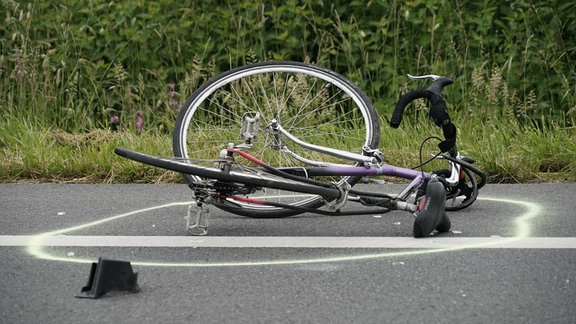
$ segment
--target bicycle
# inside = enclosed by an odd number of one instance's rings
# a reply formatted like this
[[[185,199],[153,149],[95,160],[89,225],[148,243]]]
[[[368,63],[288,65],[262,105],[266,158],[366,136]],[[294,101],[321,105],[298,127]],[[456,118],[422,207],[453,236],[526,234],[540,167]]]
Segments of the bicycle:
[[[395,210],[409,211],[415,215],[413,237],[424,237],[435,231],[448,232],[452,223],[444,211],[460,210],[471,205],[486,182],[484,173],[472,165],[474,160],[459,154],[456,148],[456,128],[450,120],[442,94],[443,88],[454,82],[447,77],[434,75],[408,76],[412,80],[433,79],[430,88],[411,91],[400,97],[390,120],[390,126],[399,128],[405,107],[415,99],[426,98],[431,102],[430,114],[444,134],[444,138],[430,137],[424,141],[438,139],[440,152],[414,168],[404,168],[387,164],[383,153],[378,149],[380,138],[379,118],[368,96],[348,79],[337,73],[312,64],[284,61],[274,61],[241,66],[214,77],[195,91],[182,107],[176,120],[173,137],[174,157],[158,157],[118,147],[114,150],[116,154],[135,161],[181,173],[193,195],[193,201],[188,210],[186,228],[192,235],[206,235],[208,231],[208,210],[203,207],[208,204],[237,215],[268,218],[291,216],[307,212],[325,215],[353,215],[380,214]],[[353,190],[353,185],[372,176],[388,176],[411,180],[398,195]],[[433,159],[445,159],[450,168],[425,173],[422,166]],[[374,208],[368,210],[344,210],[344,206],[353,202]],[[336,143],[342,147],[337,149],[328,146]],[[437,200],[430,208],[431,199]]]

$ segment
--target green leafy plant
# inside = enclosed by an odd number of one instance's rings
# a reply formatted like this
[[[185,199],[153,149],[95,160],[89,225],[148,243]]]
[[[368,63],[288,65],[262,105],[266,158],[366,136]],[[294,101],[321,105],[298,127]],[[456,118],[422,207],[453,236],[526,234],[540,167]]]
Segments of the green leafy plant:
[[[257,1],[161,0],[149,2],[136,0],[113,2],[103,0],[47,2],[1,0],[0,5],[3,21],[0,28],[0,147],[12,171],[2,170],[2,179],[50,177],[50,172],[32,167],[31,158],[22,154],[33,142],[39,151],[47,154],[56,147],[46,134],[61,132],[76,135],[115,130],[118,134],[141,134],[140,138],[170,136],[178,108],[173,101],[182,104],[190,94],[211,77],[239,65],[266,60],[293,60],[315,63],[345,75],[365,90],[382,116],[384,125],[399,95],[408,89],[426,85],[407,81],[403,74],[443,74],[454,78],[455,84],[445,93],[453,115],[472,134],[484,134],[485,129],[507,130],[500,140],[521,138],[515,158],[503,156],[508,161],[526,161],[529,153],[541,160],[524,173],[512,168],[499,169],[502,150],[487,151],[482,159],[497,181],[512,181],[537,178],[536,173],[573,173],[574,165],[566,158],[559,158],[557,166],[549,155],[551,151],[573,153],[573,148],[554,147],[560,142],[573,143],[576,123],[575,18],[576,4],[571,2],[489,0],[478,2],[435,0],[401,1],[333,1],[313,0]],[[427,106],[419,102],[407,112],[407,124],[420,124]],[[414,137],[402,132],[403,137],[393,137],[399,147],[410,147]],[[476,151],[483,152],[475,143],[499,145],[498,139],[489,143],[475,140],[470,142]],[[526,147],[527,142],[547,154],[537,154]],[[538,138],[547,138],[550,150],[538,144]],[[83,170],[87,168],[61,164],[60,168]],[[61,171],[62,178],[71,177],[72,171]],[[12,136],[22,138],[15,145]],[[61,154],[79,154],[73,150]]]

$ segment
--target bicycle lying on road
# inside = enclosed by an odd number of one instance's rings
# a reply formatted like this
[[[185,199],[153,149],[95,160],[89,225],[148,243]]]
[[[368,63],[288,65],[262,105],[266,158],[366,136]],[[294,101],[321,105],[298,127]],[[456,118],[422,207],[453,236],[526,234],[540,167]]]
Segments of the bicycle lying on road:
[[[433,83],[426,89],[413,90],[400,97],[390,120],[390,126],[399,128],[405,107],[414,100],[424,97],[430,101],[430,115],[443,132],[444,138],[428,137],[438,140],[439,152],[426,162],[422,162],[422,146],[420,150],[420,167],[405,168],[387,164],[383,153],[379,150],[380,132],[379,118],[370,100],[362,90],[344,77],[332,71],[310,64],[295,62],[263,62],[240,67],[215,77],[196,90],[182,107],[176,121],[173,137],[173,157],[158,157],[118,147],[114,153],[132,160],[181,173],[192,191],[194,200],[188,212],[186,229],[194,235],[206,235],[208,230],[208,204],[237,215],[266,218],[285,217],[305,213],[328,215],[360,215],[385,213],[394,210],[410,211],[414,216],[413,237],[426,237],[434,231],[448,232],[452,224],[445,212],[467,208],[477,199],[479,189],[487,182],[484,173],[473,165],[474,159],[460,155],[456,147],[456,128],[450,120],[442,94],[443,88],[454,82],[447,77],[434,75],[408,76],[414,80],[431,79]],[[397,195],[353,190],[355,184],[375,176],[387,176],[411,180]],[[422,165],[434,159],[446,159],[447,168],[432,172],[424,172]],[[371,207],[353,210],[344,207],[352,202]]]

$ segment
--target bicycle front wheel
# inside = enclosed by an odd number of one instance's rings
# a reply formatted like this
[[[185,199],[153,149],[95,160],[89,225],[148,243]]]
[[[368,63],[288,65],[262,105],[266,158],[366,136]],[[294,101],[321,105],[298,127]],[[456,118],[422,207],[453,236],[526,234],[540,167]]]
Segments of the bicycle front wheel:
[[[370,100],[363,91],[346,78],[332,71],[306,63],[280,61],[258,63],[240,67],[224,73],[210,80],[191,95],[182,108],[176,120],[173,141],[174,156],[187,160],[194,158],[217,158],[221,150],[226,148],[227,143],[244,143],[248,132],[252,147],[248,150],[250,154],[275,167],[303,167],[311,161],[349,165],[356,163],[302,148],[288,139],[273,136],[268,127],[273,120],[278,122],[282,127],[297,138],[311,144],[357,153],[361,153],[364,146],[374,149],[379,145],[379,124],[377,115]],[[217,206],[233,213],[253,217],[282,217],[300,213],[294,210],[270,206],[254,205],[247,203],[229,202]],[[293,195],[288,192],[279,190],[267,190],[260,199],[269,199],[307,208],[318,208],[324,203],[317,195]],[[324,177],[320,180],[341,183],[345,181],[353,185],[359,178],[345,177]],[[206,180],[196,175],[182,174],[188,184]],[[246,119],[257,120],[248,127],[241,122]],[[237,157],[235,163],[241,165],[250,163]]]

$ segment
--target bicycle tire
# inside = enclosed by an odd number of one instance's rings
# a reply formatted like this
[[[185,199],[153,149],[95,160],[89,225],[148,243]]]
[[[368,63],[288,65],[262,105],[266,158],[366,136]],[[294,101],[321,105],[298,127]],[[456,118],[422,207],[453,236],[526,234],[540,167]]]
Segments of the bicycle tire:
[[[257,112],[265,124],[277,119],[288,132],[315,145],[330,146],[343,145],[338,149],[360,153],[365,146],[375,150],[379,144],[380,133],[378,117],[369,98],[360,88],[338,73],[307,63],[283,61],[257,63],[239,67],[223,73],[210,80],[194,92],[182,107],[176,121],[173,138],[173,149],[175,157],[185,159],[207,155],[212,158],[222,150],[225,143],[237,141],[242,128],[238,120],[246,114],[255,117]],[[273,138],[266,132],[259,132],[249,153],[275,167],[302,166],[285,153],[272,149]],[[301,212],[290,209],[248,204],[235,204],[221,204],[216,206],[236,214],[253,217],[281,217],[294,215]],[[283,201],[296,206],[317,209],[325,203],[320,196],[298,197],[287,197],[288,193],[278,192],[275,196],[282,196]],[[303,151],[296,147],[289,147],[292,151],[306,158],[318,160],[318,153]],[[352,185],[359,181],[359,176],[324,179],[341,184],[345,181]],[[188,185],[203,180],[201,176],[182,173]],[[357,163],[335,159],[328,162],[351,165]],[[237,159],[236,163],[243,163]]]
[[[217,168],[201,166],[172,158],[168,158],[160,157],[134,151],[120,147],[116,147],[114,151],[117,155],[142,163],[172,171],[187,174],[191,174],[211,179],[223,181],[229,183],[237,183],[259,187],[263,187],[279,189],[319,195],[328,200],[332,200],[340,197],[340,191],[336,188],[331,188],[321,187],[270,175],[239,173],[230,172],[226,173]]]
[[[464,199],[459,197],[457,193],[448,193],[445,208],[446,211],[454,211],[461,210],[468,207],[474,203],[478,196],[479,192],[479,188],[477,180],[473,173],[468,169],[462,166],[461,170],[465,177],[467,186],[471,191],[470,196]]]

